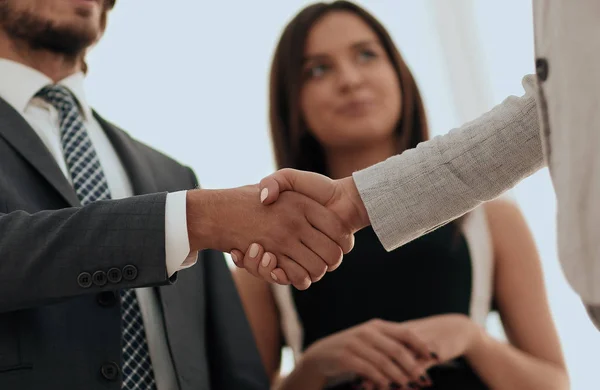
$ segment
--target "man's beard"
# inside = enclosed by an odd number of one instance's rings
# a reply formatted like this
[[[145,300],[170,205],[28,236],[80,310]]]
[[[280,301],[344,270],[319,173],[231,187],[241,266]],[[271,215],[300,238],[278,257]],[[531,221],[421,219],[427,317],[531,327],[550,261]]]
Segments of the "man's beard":
[[[57,26],[52,21],[40,18],[32,12],[25,10],[23,11],[14,9],[10,2],[6,0],[0,0],[0,28],[4,30],[9,37],[20,40],[28,45],[32,50],[45,50],[64,55],[72,58],[76,58],[80,55],[97,40],[97,32],[89,28],[70,26]]]

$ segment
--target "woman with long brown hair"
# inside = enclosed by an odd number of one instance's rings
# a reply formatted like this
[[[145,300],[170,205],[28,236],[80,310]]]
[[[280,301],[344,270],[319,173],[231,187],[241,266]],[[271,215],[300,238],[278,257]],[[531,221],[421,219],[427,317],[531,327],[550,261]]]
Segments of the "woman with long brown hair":
[[[357,232],[355,246],[340,267],[303,292],[274,282],[271,286],[237,268],[234,275],[265,366],[275,389],[305,389],[373,387],[392,388],[479,389],[568,389],[568,380],[559,342],[548,307],[539,258],[530,233],[516,205],[505,200],[497,200],[392,252],[385,252],[371,227]],[[314,4],[302,10],[287,26],[277,46],[271,70],[270,117],[277,167],[309,170],[338,179],[411,148],[428,138],[427,119],[416,83],[385,28],[363,8],[346,1]],[[246,254],[232,251],[232,259],[249,270],[272,269],[277,259],[254,243]],[[498,342],[485,332],[485,321],[495,303],[510,342]],[[282,343],[292,348],[296,362],[293,372],[285,378],[278,378]]]

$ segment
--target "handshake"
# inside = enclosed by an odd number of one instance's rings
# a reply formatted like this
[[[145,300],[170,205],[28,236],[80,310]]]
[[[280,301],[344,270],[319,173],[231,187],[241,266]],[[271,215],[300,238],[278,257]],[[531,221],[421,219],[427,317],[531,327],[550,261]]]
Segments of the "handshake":
[[[302,291],[322,278],[326,272],[335,270],[341,263],[343,255],[353,249],[355,232],[370,224],[367,213],[352,177],[334,180],[319,174],[289,169],[283,169],[263,179],[259,184],[224,190],[201,190],[189,191],[187,197],[187,210],[188,232],[191,250],[213,249],[230,253],[237,266],[264,280],[281,284],[291,284]]]

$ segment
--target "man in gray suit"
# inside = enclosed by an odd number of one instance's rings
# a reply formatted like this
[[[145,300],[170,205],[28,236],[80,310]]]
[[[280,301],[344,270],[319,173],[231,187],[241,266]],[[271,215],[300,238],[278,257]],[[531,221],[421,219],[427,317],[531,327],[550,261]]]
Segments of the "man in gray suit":
[[[533,0],[535,34],[536,74],[524,77],[525,95],[518,97],[510,97],[486,114],[441,137],[437,137],[386,161],[355,173],[350,177],[337,181],[302,172],[288,171],[279,172],[262,183],[269,192],[265,204],[273,202],[281,190],[296,190],[326,204],[356,229],[371,224],[386,249],[392,250],[466,213],[484,202],[495,198],[544,166],[548,166],[557,198],[557,234],[559,258],[568,282],[580,296],[593,322],[600,329],[600,104],[600,79],[597,75],[600,64],[600,2],[596,0],[581,0],[576,3],[565,0]],[[282,264],[284,272],[288,264]]]
[[[86,102],[81,67],[84,52],[102,35],[113,0],[0,0],[0,389],[12,390],[31,389],[155,389],[159,390],[266,389],[269,385],[228,269],[220,251],[248,247],[252,241],[264,242],[281,258],[297,262],[311,277],[290,271],[297,287],[304,288],[340,263],[343,252],[351,249],[353,237],[332,212],[309,198],[296,194],[284,198],[278,208],[267,210],[258,203],[258,185],[215,191],[200,190],[193,171],[134,139],[93,111]]]

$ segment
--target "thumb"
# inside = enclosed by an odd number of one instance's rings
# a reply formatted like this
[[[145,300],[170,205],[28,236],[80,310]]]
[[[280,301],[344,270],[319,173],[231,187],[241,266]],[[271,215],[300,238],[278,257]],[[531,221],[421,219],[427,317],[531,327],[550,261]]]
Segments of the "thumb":
[[[333,197],[335,190],[334,181],[326,176],[320,174],[287,168],[278,171],[264,178],[259,184],[261,198],[261,202],[266,205],[273,204],[278,198],[280,193],[286,191],[294,191],[302,194],[324,205]]]
[[[279,182],[281,181],[283,183],[287,180],[285,177],[277,178],[277,172],[262,179],[259,184],[260,192],[260,200],[264,205],[268,205],[274,203],[278,199],[280,192],[287,190],[282,188],[286,188],[284,185],[280,186]],[[287,188],[289,190],[292,188]]]

